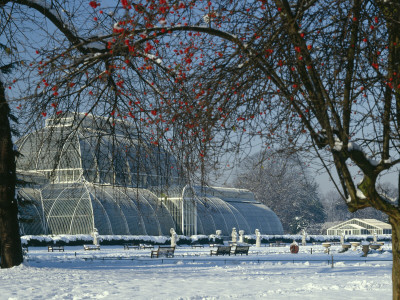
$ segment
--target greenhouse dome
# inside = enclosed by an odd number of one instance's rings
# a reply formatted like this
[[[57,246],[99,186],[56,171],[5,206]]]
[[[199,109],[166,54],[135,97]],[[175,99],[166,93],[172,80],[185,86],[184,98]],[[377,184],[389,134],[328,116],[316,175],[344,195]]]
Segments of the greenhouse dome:
[[[182,178],[180,169],[176,159],[162,148],[142,142],[127,122],[113,123],[111,127],[108,119],[82,114],[72,114],[59,118],[48,119],[44,128],[26,135],[16,143],[21,154],[17,161],[17,171],[19,179],[26,183],[18,189],[21,228],[22,234],[28,235],[49,234],[90,234],[96,228],[101,235],[169,235],[170,229],[174,228],[177,233],[186,235],[203,234],[212,234],[221,229],[223,235],[229,235],[233,227],[249,234],[259,229],[262,234],[283,234],[282,226],[277,216],[267,207],[254,199],[254,195],[246,190],[210,187],[188,187]]]

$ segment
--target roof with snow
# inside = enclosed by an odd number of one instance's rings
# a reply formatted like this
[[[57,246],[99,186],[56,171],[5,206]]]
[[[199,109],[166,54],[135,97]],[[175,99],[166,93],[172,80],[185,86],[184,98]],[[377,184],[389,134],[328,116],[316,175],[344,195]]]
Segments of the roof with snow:
[[[351,234],[371,234],[375,232],[381,234],[387,234],[391,233],[392,228],[390,224],[374,219],[365,219],[353,218],[353,219],[345,221],[341,223],[331,227],[327,229],[327,234],[338,234],[347,232],[351,232]]]

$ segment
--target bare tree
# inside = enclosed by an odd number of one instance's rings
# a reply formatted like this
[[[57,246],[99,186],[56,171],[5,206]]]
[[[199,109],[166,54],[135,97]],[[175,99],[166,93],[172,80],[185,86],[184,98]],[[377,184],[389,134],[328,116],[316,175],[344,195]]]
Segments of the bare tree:
[[[400,62],[399,8],[398,2],[380,0],[318,1],[263,0],[259,1],[186,1],[170,3],[166,1],[121,2],[108,15],[96,1],[89,2],[91,11],[75,2],[71,11],[67,9],[69,20],[76,21],[73,27],[51,14],[54,9],[62,15],[62,5],[54,0],[53,7],[36,9],[59,29],[48,47],[42,47],[31,68],[30,87],[35,101],[24,102],[24,109],[37,118],[56,108],[55,112],[85,108],[114,117],[131,119],[149,130],[154,144],[170,142],[168,147],[180,154],[192,172],[199,171],[204,174],[204,165],[221,163],[221,153],[248,153],[254,143],[266,148],[278,143],[293,151],[301,151],[318,156],[328,171],[333,165],[339,176],[338,188],[351,211],[372,207],[387,214],[393,229],[393,298],[398,299],[400,292],[400,213],[397,203],[380,194],[377,188],[379,177],[400,163],[398,149]],[[33,10],[38,2],[21,1],[7,1],[9,6],[19,3]],[[76,18],[79,12],[92,19]],[[355,183],[359,176],[363,179],[361,183]]]
[[[243,162],[237,176],[234,185],[239,188],[245,188],[250,190],[255,193],[257,199],[267,205],[277,214],[281,221],[285,232],[294,234],[299,232],[303,229],[307,229],[312,228],[315,224],[324,222],[325,216],[322,205],[319,199],[317,184],[313,181],[304,166],[304,162],[302,162],[296,157],[278,156],[264,157],[259,153],[250,157]]]
[[[174,90],[180,98],[169,102],[163,97],[155,97],[157,110],[155,121],[163,125],[162,120],[167,119],[170,126],[192,143],[199,145],[195,153],[204,158],[212,158],[222,149],[237,151],[257,136],[262,145],[280,142],[295,150],[309,150],[318,155],[325,166],[333,164],[339,176],[342,195],[351,211],[372,207],[387,214],[393,229],[393,298],[398,299],[400,292],[400,258],[398,249],[400,234],[400,212],[397,204],[379,194],[376,185],[380,175],[393,168],[400,162],[398,157],[399,93],[400,74],[399,63],[399,3],[390,1],[308,1],[266,0],[253,2],[241,1],[192,2],[170,5],[166,2],[135,4],[124,0],[125,15],[117,25],[118,38],[111,45],[113,55],[122,54],[138,55],[137,44],[145,40],[146,54],[161,57],[167,72],[175,75],[175,82],[182,85],[177,90],[165,87],[170,98]],[[362,183],[356,184],[356,177],[362,177]],[[178,119],[180,124],[173,124]]]

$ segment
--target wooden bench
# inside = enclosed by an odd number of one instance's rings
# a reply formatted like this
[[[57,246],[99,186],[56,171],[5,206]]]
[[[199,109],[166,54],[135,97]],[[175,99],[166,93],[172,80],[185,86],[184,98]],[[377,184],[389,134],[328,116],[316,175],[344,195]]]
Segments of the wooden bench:
[[[166,247],[158,246],[160,247],[156,250],[152,250],[151,253],[151,258],[157,257],[156,258],[164,256],[165,257],[170,258],[174,257],[174,255],[175,247]]]
[[[140,245],[140,249],[154,249],[154,245],[144,244],[140,244],[139,247]]]
[[[139,249],[139,246],[137,245],[132,244],[134,243],[125,243],[124,246],[124,250],[135,249]]]
[[[100,245],[84,245],[84,249],[85,251],[89,250],[87,251],[94,250],[100,250]]]
[[[236,254],[240,254],[241,255],[245,254],[248,255],[249,247],[250,246],[241,246],[240,245],[236,246],[232,251],[231,249],[231,253],[235,255],[236,257]]]
[[[60,245],[49,245],[48,248],[48,252],[54,252],[54,250],[58,250],[60,252],[64,252],[64,246]]]
[[[219,246],[218,245],[217,250],[211,250],[210,253],[211,257],[213,255],[229,255],[229,257],[231,253],[231,249],[232,247],[230,246]]]

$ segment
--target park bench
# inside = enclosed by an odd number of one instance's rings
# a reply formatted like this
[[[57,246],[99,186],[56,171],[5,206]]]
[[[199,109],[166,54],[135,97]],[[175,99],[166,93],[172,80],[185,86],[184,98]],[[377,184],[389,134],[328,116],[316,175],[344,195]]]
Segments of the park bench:
[[[134,243],[125,243],[124,246],[124,250],[135,249],[139,249],[139,246],[137,245],[132,244]]]
[[[140,245],[140,249],[154,249],[154,245],[144,244],[140,244],[139,247]]]
[[[229,257],[231,253],[231,249],[232,247],[230,246],[219,246],[218,245],[217,250],[211,250],[210,253],[211,257],[213,255],[229,255]]]
[[[248,255],[249,247],[250,246],[241,246],[240,245],[236,246],[232,251],[231,249],[231,254],[235,254],[234,255],[238,254],[242,255],[244,254]]]
[[[58,250],[60,252],[64,252],[64,246],[60,245],[49,245],[48,248],[48,252],[54,252],[54,250]]]
[[[100,250],[100,245],[84,245],[84,249],[85,251],[89,250],[87,251],[94,250]]]
[[[222,244],[218,243],[211,243],[210,242],[209,247],[213,247],[224,246]]]
[[[270,243],[270,247],[277,247],[286,246],[286,243],[284,243],[281,241],[277,241],[274,243]]]
[[[165,257],[170,258],[174,257],[174,255],[175,247],[166,247],[158,246],[160,247],[156,250],[152,250],[151,253],[151,258],[157,257],[156,258],[164,256]]]
[[[204,248],[204,245],[202,244],[197,243],[193,243],[192,245],[191,243],[191,248]]]

